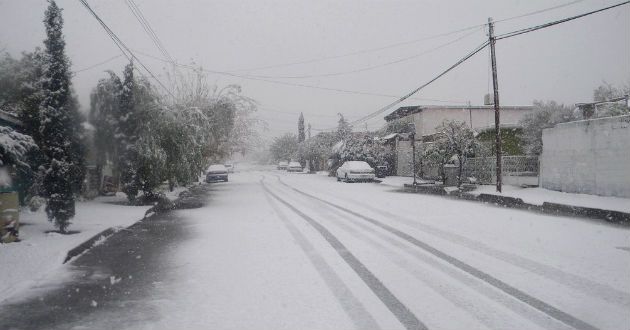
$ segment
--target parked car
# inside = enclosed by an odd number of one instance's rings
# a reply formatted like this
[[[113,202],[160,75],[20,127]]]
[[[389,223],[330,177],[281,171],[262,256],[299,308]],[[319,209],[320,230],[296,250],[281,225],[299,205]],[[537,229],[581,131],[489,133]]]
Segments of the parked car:
[[[230,163],[227,163],[223,165],[227,168],[228,173],[233,173],[234,171],[234,165]]]
[[[299,162],[291,162],[288,164],[287,171],[290,172],[302,172],[303,170],[303,168]]]
[[[354,181],[373,181],[375,177],[375,171],[367,162],[363,161],[346,161],[338,168],[336,173],[337,181],[343,181],[347,182]]]
[[[282,161],[278,163],[277,168],[279,170],[286,170],[288,166],[288,162],[284,161]]]
[[[228,170],[224,165],[220,164],[212,164],[208,169],[206,175],[206,182],[214,182],[221,181],[228,182]]]

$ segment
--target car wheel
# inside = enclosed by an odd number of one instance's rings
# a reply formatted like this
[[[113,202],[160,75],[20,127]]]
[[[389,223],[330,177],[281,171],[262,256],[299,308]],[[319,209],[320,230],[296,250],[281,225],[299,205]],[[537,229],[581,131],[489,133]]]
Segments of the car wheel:
[[[341,180],[337,175],[336,178],[337,182],[340,182]]]
[[[345,174],[345,178],[344,181],[345,183],[349,183],[350,181],[347,174]]]

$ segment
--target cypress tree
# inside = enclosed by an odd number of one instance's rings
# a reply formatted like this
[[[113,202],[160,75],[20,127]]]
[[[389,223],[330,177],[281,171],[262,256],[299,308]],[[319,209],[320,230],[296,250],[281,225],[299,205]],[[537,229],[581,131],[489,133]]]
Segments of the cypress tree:
[[[138,171],[139,159],[136,143],[138,138],[139,125],[135,99],[135,93],[136,89],[133,71],[133,61],[124,68],[122,89],[120,95],[120,100],[118,122],[119,165],[121,189],[127,196],[130,203],[134,202],[139,190],[140,186]]]
[[[298,143],[304,142],[305,140],[305,130],[303,113],[300,113],[300,115],[298,121]]]
[[[80,133],[77,129],[79,121],[77,117],[76,105],[72,99],[69,67],[70,63],[65,53],[65,43],[62,32],[63,22],[60,8],[51,0],[45,14],[44,22],[47,38],[44,42],[45,48],[45,69],[42,83],[43,93],[43,100],[41,104],[40,117],[41,148],[46,158],[45,164],[46,172],[43,180],[44,194],[48,199],[46,210],[48,218],[61,232],[65,233],[75,213],[75,203],[73,191],[74,185],[77,181],[82,181],[81,175],[82,151],[80,147]]]

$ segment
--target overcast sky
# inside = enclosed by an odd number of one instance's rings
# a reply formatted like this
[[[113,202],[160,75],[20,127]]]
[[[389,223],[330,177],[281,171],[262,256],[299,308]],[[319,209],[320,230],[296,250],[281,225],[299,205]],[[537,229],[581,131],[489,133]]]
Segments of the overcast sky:
[[[282,84],[209,73],[207,81],[220,87],[234,83],[242,85],[244,93],[260,102],[259,116],[269,122],[270,136],[296,130],[297,117],[301,111],[314,128],[335,127],[338,111],[350,119],[356,119],[394,101],[392,97],[364,95],[286,85],[293,84],[401,96],[429,80],[487,39],[486,30],[482,27],[440,37],[425,38],[486,23],[489,16],[499,20],[573,2],[569,5],[533,15],[496,23],[496,35],[601,8],[621,1],[583,0],[391,1],[339,0],[286,1],[134,0],[170,54],[180,63],[194,63],[210,70],[231,72],[238,75],[272,77],[264,79],[286,83]],[[592,90],[604,81],[617,85],[630,83],[630,4],[621,7],[546,29],[497,42],[497,56],[501,104],[506,105],[531,104],[533,99],[554,100],[570,104],[592,100]],[[77,0],[58,0],[58,5],[64,9],[66,49],[74,70],[81,70],[119,55],[118,49],[96,21]],[[489,78],[489,51],[485,50],[401,105],[482,103],[484,94],[491,90]],[[14,55],[41,46],[44,35],[42,19],[47,3],[43,0],[0,0],[0,48]],[[166,81],[164,63],[140,54],[161,56],[123,0],[87,0],[109,26],[161,80]],[[73,81],[83,109],[88,111],[90,91],[108,68],[120,73],[127,60],[120,56],[102,65],[77,73]],[[252,70],[256,68],[332,57],[396,44],[399,46],[342,57],[294,65]],[[368,123],[370,128],[382,126],[384,113]],[[286,76],[312,76],[307,78],[290,79]],[[322,76],[358,70],[354,73]]]

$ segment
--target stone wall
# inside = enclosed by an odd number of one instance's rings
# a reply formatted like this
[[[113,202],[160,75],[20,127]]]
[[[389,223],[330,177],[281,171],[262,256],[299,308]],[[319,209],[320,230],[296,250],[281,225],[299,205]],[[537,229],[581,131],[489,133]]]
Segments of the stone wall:
[[[541,184],[543,188],[573,193],[581,193],[607,196],[630,197],[630,115],[579,121],[559,124],[552,128],[543,130],[543,152],[541,156]]]

